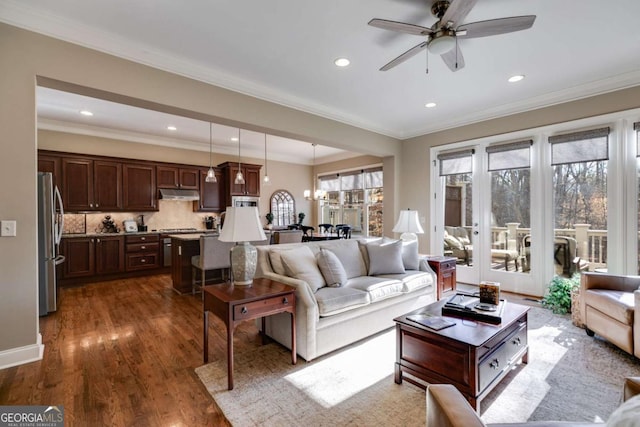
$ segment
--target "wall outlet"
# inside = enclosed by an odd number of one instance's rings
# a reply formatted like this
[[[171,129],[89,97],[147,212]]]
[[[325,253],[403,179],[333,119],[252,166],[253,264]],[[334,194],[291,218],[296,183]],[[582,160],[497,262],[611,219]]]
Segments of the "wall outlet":
[[[14,220],[4,220],[0,221],[0,236],[5,237],[15,237],[16,235],[16,221]]]

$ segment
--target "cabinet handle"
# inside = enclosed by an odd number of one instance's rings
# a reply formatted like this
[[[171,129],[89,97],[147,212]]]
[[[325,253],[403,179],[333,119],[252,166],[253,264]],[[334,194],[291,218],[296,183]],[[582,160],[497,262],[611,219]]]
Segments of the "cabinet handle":
[[[519,346],[521,345],[521,341],[520,337],[516,337],[512,342],[514,345]]]
[[[288,298],[286,297],[284,297],[282,301],[284,305],[288,305],[289,303]]]
[[[141,263],[146,263],[146,259],[142,258],[144,259],[141,259]]]
[[[141,246],[141,249],[146,249],[146,246]]]
[[[98,202],[97,204],[96,202],[95,207],[98,208],[99,206]]]
[[[93,203],[90,203],[90,207],[93,208],[94,207]]]
[[[498,369],[499,367],[499,360],[497,359],[493,359],[495,360],[491,362],[489,366],[494,369]]]
[[[97,241],[96,242],[100,243],[101,240],[99,238],[95,240]]]
[[[247,314],[248,312],[248,308],[247,310],[246,306],[243,306],[241,309],[241,314]]]
[[[143,241],[147,239],[145,237],[141,237],[142,242]]]

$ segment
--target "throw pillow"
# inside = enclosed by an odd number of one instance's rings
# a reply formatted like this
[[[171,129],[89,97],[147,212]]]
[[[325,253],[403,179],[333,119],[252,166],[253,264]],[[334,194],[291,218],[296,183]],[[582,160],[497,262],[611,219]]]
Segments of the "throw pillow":
[[[640,395],[636,395],[623,403],[613,412],[607,421],[606,426],[609,427],[640,427]]]
[[[402,244],[402,259],[405,270],[419,270],[419,258],[418,241],[411,241],[407,242],[403,241]]]
[[[461,242],[456,238],[450,235],[449,236],[445,236],[444,239],[448,247],[454,249],[462,250],[463,246]]]
[[[328,287],[340,287],[347,283],[347,274],[342,264],[336,255],[330,250],[322,248],[316,256],[318,267]]]
[[[320,248],[330,249],[335,254],[342,264],[349,279],[356,277],[367,275],[367,270],[356,240],[342,240],[329,245],[320,244]]]
[[[373,244],[367,246],[369,258],[369,275],[394,274],[398,274],[405,273],[405,270],[402,257],[402,241],[396,241],[391,243]]]
[[[325,281],[318,267],[315,256],[309,247],[304,246],[299,249],[281,252],[281,259],[287,276],[295,278],[307,282],[314,293],[319,289],[325,286]]]

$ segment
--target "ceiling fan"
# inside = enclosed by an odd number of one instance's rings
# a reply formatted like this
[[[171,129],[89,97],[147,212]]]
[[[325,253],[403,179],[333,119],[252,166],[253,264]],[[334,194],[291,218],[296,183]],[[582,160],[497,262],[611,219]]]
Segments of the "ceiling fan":
[[[412,24],[376,18],[371,20],[368,24],[378,28],[419,36],[426,36],[426,40],[405,52],[382,67],[379,71],[386,71],[402,63],[425,49],[434,54],[440,55],[448,67],[453,71],[461,70],[464,66],[464,59],[458,45],[457,40],[490,36],[524,30],[530,28],[536,19],[535,15],[518,16],[488,20],[465,24],[459,24],[475,5],[478,0],[436,0],[431,7],[431,13],[439,20],[430,28]]]

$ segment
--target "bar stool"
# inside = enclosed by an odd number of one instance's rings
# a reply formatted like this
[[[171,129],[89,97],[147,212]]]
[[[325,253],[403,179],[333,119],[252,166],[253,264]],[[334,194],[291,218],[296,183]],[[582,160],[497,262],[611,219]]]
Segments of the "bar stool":
[[[222,278],[225,282],[225,271],[230,268],[230,251],[234,244],[233,242],[222,242],[218,240],[218,236],[202,235],[200,238],[200,255],[193,256],[191,260],[192,268],[192,294],[196,293],[196,287],[206,285],[206,272],[212,270],[222,270]],[[196,269],[200,271],[200,281],[197,280],[197,273]]]

